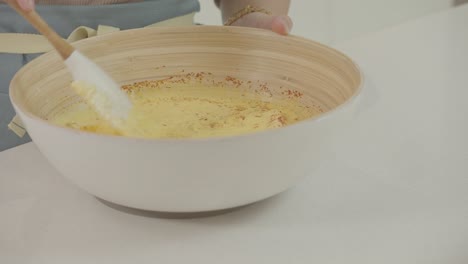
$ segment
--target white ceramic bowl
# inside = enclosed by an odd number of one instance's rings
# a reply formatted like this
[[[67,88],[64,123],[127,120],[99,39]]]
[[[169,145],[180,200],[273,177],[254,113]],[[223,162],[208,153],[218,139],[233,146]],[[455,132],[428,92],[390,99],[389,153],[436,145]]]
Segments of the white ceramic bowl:
[[[60,59],[55,52],[48,53],[33,61],[18,72],[11,84],[10,93],[15,109],[25,124],[30,135],[40,150],[61,174],[90,194],[117,204],[140,209],[167,212],[203,212],[237,207],[264,199],[286,190],[306,175],[313,175],[314,168],[323,160],[323,152],[329,150],[335,132],[344,131],[351,120],[357,97],[362,85],[361,73],[355,64],[344,55],[332,49],[314,42],[295,37],[283,37],[267,31],[243,28],[202,26],[198,27],[141,29],[115,33],[79,42],[76,47],[92,58],[120,82],[126,83],[138,80],[163,78],[182,72],[210,72],[214,78],[222,79],[227,75],[246,80],[267,82],[274,94],[278,94],[285,87],[299,91],[304,94],[301,102],[318,106],[327,111],[323,115],[283,128],[240,136],[190,140],[160,140],[138,139],[94,134],[58,127],[46,120],[78,99],[69,86],[71,78]]]

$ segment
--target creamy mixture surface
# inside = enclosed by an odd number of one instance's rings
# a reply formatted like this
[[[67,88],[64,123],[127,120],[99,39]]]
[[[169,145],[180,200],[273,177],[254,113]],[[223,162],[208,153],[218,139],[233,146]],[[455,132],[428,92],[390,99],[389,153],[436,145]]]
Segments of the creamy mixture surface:
[[[281,127],[309,118],[321,112],[316,109],[299,104],[296,100],[285,98],[281,99],[263,98],[256,93],[241,89],[197,83],[187,83],[183,82],[163,84],[159,81],[144,81],[122,87],[134,105],[127,122],[128,126],[137,129],[140,137],[151,138],[203,138],[221,136],[232,136]],[[78,103],[71,106],[54,117],[51,121],[58,125],[90,132],[115,135],[122,135],[122,133],[115,129],[98,115],[92,108],[83,103]]]

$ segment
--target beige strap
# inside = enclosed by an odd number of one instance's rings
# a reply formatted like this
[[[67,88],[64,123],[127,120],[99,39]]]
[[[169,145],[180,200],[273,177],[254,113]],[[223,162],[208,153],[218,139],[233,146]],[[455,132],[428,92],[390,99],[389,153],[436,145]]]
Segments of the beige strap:
[[[12,33],[0,33],[0,53],[21,54],[27,54],[42,53],[50,51],[54,48],[49,43],[42,35],[34,34]],[[100,25],[97,30],[83,26],[79,27],[72,32],[67,39],[70,43],[80,40],[110,33],[121,30],[117,28],[109,26]],[[170,19],[146,26],[148,27],[165,26],[177,26],[192,25],[194,20],[195,13],[190,13],[190,14]]]
[[[22,138],[26,134],[26,130],[23,124],[23,123],[18,116],[15,116],[11,122],[9,123],[8,128],[13,131],[16,135]]]
[[[0,53],[27,54],[42,53],[50,51],[54,48],[49,43],[42,35],[32,34],[8,33],[0,33]],[[99,25],[97,30],[87,27],[81,26],[77,28],[71,33],[67,39],[71,43],[79,40],[111,33],[121,30],[119,28],[103,25]],[[170,19],[146,26],[147,27],[170,26],[182,26],[193,25],[195,13],[190,14]],[[8,126],[8,128],[14,132],[18,137],[23,137],[27,132],[22,122],[18,116],[15,116]]]
[[[153,27],[166,26],[164,27],[171,26],[186,26],[193,25],[194,23],[194,21],[195,13],[191,13],[186,15],[173,18],[156,23],[146,26],[149,27]]]

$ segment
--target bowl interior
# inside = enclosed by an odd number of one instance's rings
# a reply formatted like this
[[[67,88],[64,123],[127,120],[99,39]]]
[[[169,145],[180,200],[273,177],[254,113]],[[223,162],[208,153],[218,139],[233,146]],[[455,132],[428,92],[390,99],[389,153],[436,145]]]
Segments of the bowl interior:
[[[199,26],[195,27],[137,29],[115,33],[82,41],[74,45],[110,73],[119,83],[126,84],[143,80],[165,79],[170,77],[196,79],[199,75],[206,82],[222,82],[229,86],[236,87],[240,86],[262,93],[266,97],[289,97],[303,104],[319,108],[324,112],[329,111],[344,103],[358,93],[362,81],[360,71],[350,59],[339,52],[315,42],[296,37],[284,37],[268,31],[253,29],[230,27]],[[71,77],[58,55],[54,52],[50,52],[31,62],[18,72],[11,84],[10,93],[13,103],[23,112],[32,117],[47,120],[81,99],[70,88]]]

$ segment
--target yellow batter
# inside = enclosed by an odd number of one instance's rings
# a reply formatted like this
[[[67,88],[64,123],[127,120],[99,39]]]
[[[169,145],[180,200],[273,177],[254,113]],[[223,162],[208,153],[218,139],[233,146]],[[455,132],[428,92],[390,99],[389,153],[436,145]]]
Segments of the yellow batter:
[[[310,117],[320,112],[315,109],[303,106],[293,100],[263,101],[254,93],[250,94],[241,89],[219,87],[196,84],[174,83],[167,85],[155,85],[150,81],[135,83],[136,84],[125,89],[134,105],[128,120],[128,125],[137,128],[141,137],[156,138],[203,138],[217,136],[227,136],[238,135],[263,130],[282,127]],[[67,108],[64,112],[56,116],[51,121],[58,125],[97,133],[117,135],[122,135],[100,117],[87,105],[80,103]]]

